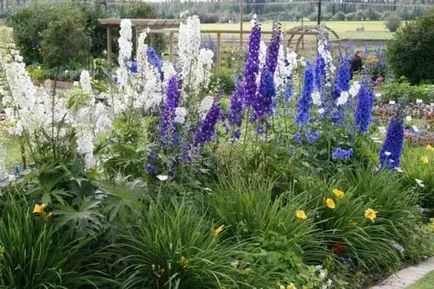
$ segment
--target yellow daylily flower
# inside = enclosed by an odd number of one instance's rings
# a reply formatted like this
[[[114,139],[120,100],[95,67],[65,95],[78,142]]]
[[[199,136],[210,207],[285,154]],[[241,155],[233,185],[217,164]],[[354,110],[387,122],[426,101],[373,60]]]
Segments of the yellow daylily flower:
[[[215,237],[219,235],[224,229],[225,226],[223,225],[220,226],[214,229],[212,235]]]
[[[336,205],[333,199],[329,198],[326,199],[326,204],[328,208],[333,209],[337,208],[336,207]]]
[[[342,199],[344,196],[344,192],[338,189],[334,189],[333,191],[333,195],[338,199]]]
[[[292,283],[291,283],[285,287],[287,288],[285,289],[296,289],[296,286]]]
[[[429,162],[429,158],[427,156],[423,156],[422,158],[421,156],[421,160],[423,164],[428,164]]]
[[[377,214],[378,212],[370,208],[369,208],[367,209],[366,209],[364,214],[365,218],[371,220],[373,223],[377,217]]]
[[[425,146],[425,150],[428,151],[434,151],[434,147],[433,147],[429,144]]]
[[[45,211],[45,206],[46,208],[45,204],[40,204],[42,205],[36,204],[35,205],[33,209],[33,214],[43,214]]]
[[[308,218],[307,217],[306,213],[302,210],[297,210],[296,213],[296,218],[300,220],[304,220]]]

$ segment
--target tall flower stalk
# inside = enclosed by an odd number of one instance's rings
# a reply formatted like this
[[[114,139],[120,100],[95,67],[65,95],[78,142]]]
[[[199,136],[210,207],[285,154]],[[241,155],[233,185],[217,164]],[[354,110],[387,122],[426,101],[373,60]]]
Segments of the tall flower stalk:
[[[277,68],[281,39],[282,39],[281,32],[281,25],[278,23],[273,23],[273,29],[272,38],[267,50],[265,62],[264,66],[261,72],[260,85],[252,104],[253,110],[252,120],[257,120],[259,123],[258,132],[263,132],[263,125],[267,125],[266,116],[272,114],[273,108],[273,103],[275,103],[276,91],[276,87],[274,77]]]
[[[249,107],[253,102],[257,89],[257,78],[259,71],[259,54],[261,38],[261,28],[259,23],[254,23],[249,38],[249,47],[247,59],[244,70],[244,95],[243,97],[246,107]]]
[[[402,120],[394,118],[390,122],[387,129],[385,141],[384,142],[379,156],[381,167],[387,169],[394,169],[400,166],[400,160],[402,152],[403,145],[404,139],[404,126]]]
[[[314,87],[314,73],[312,65],[308,62],[306,65],[305,71],[304,73],[303,88],[302,92],[298,100],[297,107],[296,120],[295,118],[296,124],[300,127],[305,127],[309,123],[310,119],[309,112],[310,114],[310,109],[312,105],[312,97],[311,97]]]
[[[348,57],[343,56],[340,60],[339,65],[337,69],[337,73],[333,90],[333,105],[335,108],[332,118],[334,124],[339,124],[345,116],[345,111],[346,105],[349,99],[350,82],[351,78],[350,69],[350,62]]]
[[[214,101],[212,105],[205,117],[199,125],[195,133],[195,136],[193,146],[197,148],[201,145],[211,140],[215,134],[216,126],[219,119],[221,113],[219,96],[214,99]]]
[[[174,134],[175,130],[175,126],[176,108],[179,107],[180,102],[181,98],[180,87],[180,79],[176,76],[172,76],[169,80],[166,92],[166,101],[164,105],[163,112],[161,118],[161,138],[162,146],[165,147],[167,146],[169,138]]]
[[[235,89],[232,93],[230,99],[229,123],[232,127],[232,135],[233,139],[239,139],[240,135],[241,135],[240,128],[242,124],[243,116],[243,92],[244,88],[240,80],[239,78]]]
[[[361,84],[361,86],[358,94],[356,107],[354,125],[357,130],[362,133],[367,133],[369,126],[371,120],[372,108],[374,97],[372,91],[368,85],[368,80],[364,79]]]
[[[381,150],[379,157],[381,168],[392,170],[400,167],[400,160],[402,152],[404,140],[404,126],[403,122],[405,111],[405,106],[407,102],[407,96],[403,96],[400,101],[398,107],[397,111],[393,118],[390,121],[386,133],[386,137]]]

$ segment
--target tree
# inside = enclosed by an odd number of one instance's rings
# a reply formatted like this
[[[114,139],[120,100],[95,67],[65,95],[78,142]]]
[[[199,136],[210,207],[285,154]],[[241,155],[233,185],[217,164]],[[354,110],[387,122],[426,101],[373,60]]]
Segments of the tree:
[[[385,26],[392,32],[394,32],[400,27],[402,19],[401,18],[398,14],[394,13],[392,14],[390,14],[385,20]]]
[[[41,47],[43,51],[44,60],[43,61],[46,66],[50,68],[56,68],[68,63],[76,62],[84,64],[89,56],[91,43],[90,37],[86,30],[86,16],[82,10],[75,4],[71,2],[66,2],[54,8],[54,15],[52,20],[48,25],[47,29],[41,32]]]
[[[398,77],[403,76],[407,77],[411,83],[416,84],[422,81],[434,81],[434,9],[432,9],[414,21],[409,22],[395,33],[394,39],[387,45],[387,53],[388,59],[391,69],[395,72]]]
[[[345,20],[346,16],[344,12],[343,11],[339,11],[335,14],[334,15],[332,19],[334,20],[341,21]]]

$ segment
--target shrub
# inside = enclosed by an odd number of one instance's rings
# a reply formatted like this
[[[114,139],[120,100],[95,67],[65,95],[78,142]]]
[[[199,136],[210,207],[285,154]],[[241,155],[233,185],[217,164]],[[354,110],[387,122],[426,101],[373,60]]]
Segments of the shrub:
[[[46,29],[53,18],[54,6],[47,3],[33,2],[27,7],[19,9],[15,12],[8,15],[7,20],[7,24],[13,27],[14,40],[22,55],[25,63],[30,64],[35,62],[42,63],[43,58],[41,52],[41,38],[40,33]]]
[[[54,8],[54,14],[52,19],[45,30],[41,32],[41,48],[43,49],[44,63],[51,68],[58,68],[66,63],[72,64],[73,62],[84,63],[89,59],[90,45],[90,38],[85,29],[85,15],[81,9],[75,4],[66,2],[61,5]]]
[[[86,16],[86,27],[90,35],[92,45],[91,49],[91,53],[94,58],[101,57],[106,49],[107,43],[107,32],[106,27],[98,22],[98,19],[107,18],[109,15],[105,8],[105,5],[98,4],[91,5],[86,3],[82,8]]]
[[[61,66],[72,67],[78,67],[88,60],[90,45],[90,39],[86,31],[86,22],[85,15],[78,5],[72,2],[67,2],[57,5],[36,2],[28,7],[20,9],[8,18],[8,22],[14,29],[14,35],[16,43],[23,55],[25,62],[29,64],[36,62],[45,64],[47,68],[56,68]]]
[[[431,95],[429,86],[416,85],[412,85],[404,78],[400,78],[402,79],[387,82],[381,86],[380,90],[382,94],[381,99],[384,101],[389,101],[391,100],[398,101],[402,96],[407,95],[410,102],[416,102],[417,99],[421,99],[425,102],[430,102],[432,99],[432,95]]]
[[[388,29],[392,32],[394,32],[400,27],[401,23],[402,20],[400,16],[396,14],[390,14],[385,20],[385,24]]]
[[[432,9],[424,15],[411,22],[406,23],[406,25],[396,32],[394,39],[388,43],[387,48],[388,60],[393,71],[399,76],[404,76],[408,78],[410,82],[414,84],[423,81],[434,80],[434,59],[432,55],[432,48],[434,45],[434,9]]]

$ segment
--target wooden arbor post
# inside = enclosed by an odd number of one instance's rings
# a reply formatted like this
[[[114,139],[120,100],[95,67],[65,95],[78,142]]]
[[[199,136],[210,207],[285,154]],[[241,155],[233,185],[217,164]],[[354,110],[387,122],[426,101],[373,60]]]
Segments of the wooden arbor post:
[[[108,25],[107,28],[107,59],[109,66],[112,64],[112,29],[110,25]]]

